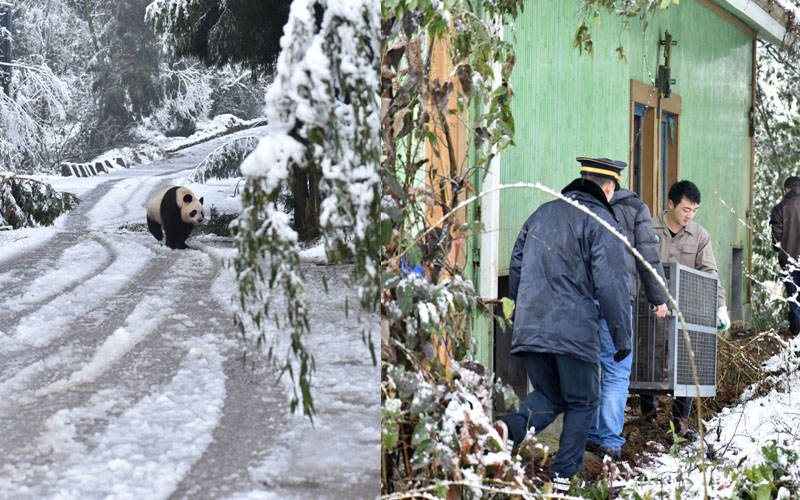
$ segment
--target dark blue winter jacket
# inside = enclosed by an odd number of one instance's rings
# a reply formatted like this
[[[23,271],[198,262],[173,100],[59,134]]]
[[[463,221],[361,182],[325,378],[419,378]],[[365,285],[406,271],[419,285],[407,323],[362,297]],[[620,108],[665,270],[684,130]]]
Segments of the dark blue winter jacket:
[[[648,207],[634,192],[626,189],[618,189],[614,194],[610,202],[616,218],[623,228],[625,236],[642,256],[656,271],[662,279],[666,282],[657,241]],[[634,258],[633,253],[627,252],[627,266],[630,283],[630,291],[631,301],[636,298],[638,278],[641,277],[647,298],[651,304],[658,305],[666,303],[668,297],[656,279],[646,268],[642,262]]]
[[[561,200],[554,200],[539,207],[525,222],[513,249],[510,264],[509,295],[516,303],[511,353],[516,354],[527,351],[568,355],[587,362],[599,363],[600,342],[598,314],[594,299],[599,301],[617,350],[631,349],[630,297],[625,257],[627,250],[621,241],[591,217]],[[601,188],[589,180],[576,179],[562,191],[568,197],[578,202],[623,233]]]

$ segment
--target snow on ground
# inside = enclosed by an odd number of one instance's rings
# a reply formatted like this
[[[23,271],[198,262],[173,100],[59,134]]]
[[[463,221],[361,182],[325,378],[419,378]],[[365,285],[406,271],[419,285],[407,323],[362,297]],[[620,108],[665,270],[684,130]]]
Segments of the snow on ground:
[[[196,250],[172,251],[133,224],[144,225],[146,199],[159,184],[182,184],[203,155],[231,138],[223,138],[175,153],[174,158],[87,178],[46,178],[57,190],[77,193],[83,200],[76,211],[61,217],[53,227],[0,232],[0,407],[0,418],[4,419],[4,439],[0,441],[0,499],[189,498],[267,499],[280,498],[373,498],[378,495],[380,458],[378,370],[361,338],[362,329],[377,337],[377,316],[366,316],[358,323],[357,297],[347,283],[348,266],[326,266],[321,244],[301,254],[312,311],[308,341],[317,362],[312,391],[317,412],[313,422],[288,410],[289,377],[285,375],[274,392],[275,378],[262,354],[247,350],[252,367],[242,368],[243,345],[230,317],[236,306],[237,289],[232,270],[223,263],[234,253],[230,240],[198,236],[187,241]],[[205,200],[206,214],[212,205],[223,213],[239,211],[236,179],[189,186]],[[344,298],[349,300],[350,317],[344,315]],[[270,312],[281,314],[277,300]],[[276,328],[271,334],[281,337],[285,332]],[[331,292],[324,292],[323,274]]]
[[[55,266],[44,274],[38,277],[28,285],[27,290],[5,302],[4,307],[17,312],[27,306],[35,304],[49,297],[54,297],[66,289],[95,274],[102,264],[102,260],[96,259],[97,255],[104,252],[102,245],[92,239],[67,249],[57,262]]]
[[[375,439],[375,431],[380,428],[380,398],[377,390],[378,372],[372,369],[372,363],[366,346],[357,341],[344,350],[341,342],[345,321],[335,321],[336,315],[342,312],[329,307],[330,301],[322,302],[319,289],[310,296],[319,316],[330,318],[327,324],[318,324],[312,336],[314,344],[313,349],[317,366],[312,382],[312,392],[318,413],[314,418],[313,426],[305,417],[296,414],[293,424],[282,440],[283,450],[279,449],[271,455],[264,465],[253,471],[253,478],[268,484],[302,482],[310,474],[321,487],[330,482],[337,482],[346,489],[351,487],[356,488],[367,477],[362,466],[339,454],[336,450],[346,450],[354,446],[361,449],[376,465],[380,463],[380,442]],[[353,328],[350,333],[358,337],[358,328],[363,328],[373,335],[373,342],[377,342],[376,317],[367,315],[358,325],[355,312],[350,312]],[[335,275],[327,282],[336,290],[343,290],[348,285],[344,277]],[[310,269],[305,276],[317,285],[321,285],[322,270]],[[342,425],[340,416],[344,414],[354,415]],[[304,461],[297,458],[314,456],[314,460]],[[352,370],[353,365],[361,368],[356,371]],[[344,266],[338,266],[344,275]],[[285,336],[283,345],[288,346]],[[355,394],[368,396],[358,398]],[[295,364],[295,372],[300,368]]]
[[[6,352],[14,352],[25,349],[30,346],[42,347],[61,335],[76,319],[89,313],[95,305],[95,301],[81,300],[85,297],[100,296],[110,297],[117,294],[127,282],[132,281],[154,255],[137,245],[116,243],[115,248],[119,256],[106,270],[83,281],[68,293],[61,294],[38,309],[35,313],[24,316],[15,329],[9,332],[8,342],[3,346]],[[85,261],[90,269],[83,271],[76,271],[76,275],[92,276],[91,268],[96,265],[95,258]],[[65,285],[54,280],[54,288],[67,288],[72,281],[69,277]],[[45,277],[57,278],[48,273]]]
[[[215,345],[218,341],[212,336],[205,336],[187,343],[188,353],[178,372],[162,390],[146,396],[110,423],[96,447],[88,453],[81,450],[74,452],[55,470],[49,471],[49,475],[58,480],[58,491],[54,498],[65,499],[102,498],[108,495],[117,498],[167,498],[184,474],[201,455],[212,439],[211,434],[220,417],[225,393],[225,379],[222,367],[223,358]]]
[[[0,232],[0,260],[10,259],[16,257],[25,252],[27,247],[42,245],[56,234],[63,222],[63,218],[59,218],[53,225],[45,228],[23,228],[13,231],[6,231]],[[6,282],[9,271],[0,266],[0,280]]]
[[[707,465],[708,496],[713,499],[726,499],[732,497],[730,474],[725,474],[726,467],[742,468],[766,462],[761,448],[774,442],[800,457],[800,368],[800,338],[795,338],[786,344],[784,349],[764,364],[772,387],[768,394],[755,398],[749,389],[740,398],[741,404],[724,410],[706,423],[708,430],[706,441],[716,457],[724,459],[719,465]],[[698,457],[700,452],[698,440],[684,447],[679,447],[677,457],[667,453],[654,457],[653,465],[641,471],[641,477],[626,484],[641,494],[662,492],[668,492],[668,498],[676,498],[676,490],[682,485],[686,488],[682,498],[703,498],[703,476],[698,464],[693,459]],[[783,464],[792,477],[795,485],[800,483],[800,460],[791,463],[786,459]],[[788,491],[784,490],[785,498],[789,498]]]

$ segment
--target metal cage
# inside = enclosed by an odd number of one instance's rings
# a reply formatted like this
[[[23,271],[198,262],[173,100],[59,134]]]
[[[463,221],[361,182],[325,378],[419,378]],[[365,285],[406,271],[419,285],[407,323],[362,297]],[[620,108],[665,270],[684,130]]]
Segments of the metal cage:
[[[656,318],[652,313],[641,283],[633,312],[634,323],[633,358],[629,391],[636,393],[671,393],[676,396],[695,396],[696,392],[687,347],[678,317],[671,311],[665,319]],[[694,355],[700,389],[700,397],[713,397],[716,393],[717,332],[716,327],[717,293],[717,276],[675,263],[663,263],[668,289],[683,315]]]

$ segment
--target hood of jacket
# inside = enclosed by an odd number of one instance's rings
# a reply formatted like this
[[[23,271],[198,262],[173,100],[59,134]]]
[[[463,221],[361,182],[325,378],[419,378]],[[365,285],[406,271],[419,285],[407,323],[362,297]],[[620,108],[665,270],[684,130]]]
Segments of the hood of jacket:
[[[613,206],[628,199],[633,198],[638,198],[638,195],[634,192],[625,188],[621,188],[615,192],[610,202],[611,206]]]

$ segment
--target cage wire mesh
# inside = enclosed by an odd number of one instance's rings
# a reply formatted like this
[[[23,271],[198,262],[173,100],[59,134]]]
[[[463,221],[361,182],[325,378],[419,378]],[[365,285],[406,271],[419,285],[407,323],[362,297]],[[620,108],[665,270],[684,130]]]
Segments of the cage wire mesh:
[[[696,394],[688,351],[680,324],[674,313],[663,319],[656,318],[652,313],[641,283],[634,307],[634,356],[629,390],[635,393],[671,393],[677,396],[692,396]],[[669,292],[675,299],[683,315],[694,354],[700,388],[700,395],[704,397],[714,396],[716,392],[716,333],[717,276],[675,263],[663,263]]]

